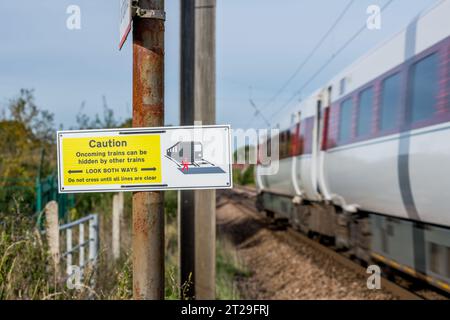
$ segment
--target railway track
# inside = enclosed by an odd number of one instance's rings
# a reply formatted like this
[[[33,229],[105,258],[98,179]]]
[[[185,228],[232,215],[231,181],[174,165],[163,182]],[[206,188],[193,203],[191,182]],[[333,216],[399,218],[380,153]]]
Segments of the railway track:
[[[360,264],[351,259],[342,253],[333,250],[333,248],[312,239],[300,233],[289,226],[285,224],[280,226],[283,232],[276,232],[275,236],[281,240],[293,246],[297,246],[300,242],[329,257],[343,267],[348,269],[362,276],[367,277],[366,269]],[[424,288],[422,284],[418,285],[411,283],[411,279],[405,279],[397,275],[392,279],[388,279],[382,276],[381,283],[381,287],[399,299],[404,300],[448,299],[448,297],[430,288]],[[273,223],[275,221],[269,221],[269,218],[264,217],[257,213],[255,206],[256,191],[248,187],[239,187],[231,190],[222,192],[221,196],[227,197],[227,201],[217,204],[219,206],[223,205],[229,201],[247,213],[251,215],[256,219],[262,219],[269,223]]]

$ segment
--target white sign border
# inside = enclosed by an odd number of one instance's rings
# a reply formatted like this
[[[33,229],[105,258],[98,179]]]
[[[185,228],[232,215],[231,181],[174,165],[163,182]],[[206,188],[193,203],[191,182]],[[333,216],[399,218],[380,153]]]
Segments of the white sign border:
[[[154,191],[179,190],[207,190],[228,189],[232,189],[233,187],[232,158],[233,160],[231,145],[231,125],[202,125],[200,126],[180,126],[158,127],[146,127],[124,128],[98,129],[74,130],[61,130],[56,132],[57,134],[56,140],[57,146],[58,180],[58,191],[60,194],[91,193],[114,192]],[[131,132],[135,131],[136,132],[142,131],[146,132],[165,131],[177,129],[201,129],[204,128],[223,128],[228,129],[228,140],[229,160],[229,172],[228,170],[230,184],[226,186],[213,186],[181,187],[167,187],[161,188],[160,184],[154,187],[150,187],[149,185],[142,186],[128,187],[125,189],[83,189],[81,188],[76,191],[63,189],[61,183],[61,176],[62,160],[60,156],[60,138],[66,133],[94,133],[99,132],[103,133],[108,132]]]

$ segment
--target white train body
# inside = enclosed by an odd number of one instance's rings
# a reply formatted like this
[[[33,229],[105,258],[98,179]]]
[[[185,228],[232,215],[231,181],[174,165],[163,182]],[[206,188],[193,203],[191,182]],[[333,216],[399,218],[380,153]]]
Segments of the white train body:
[[[448,284],[450,271],[450,167],[450,0],[441,2],[418,17],[405,29],[356,62],[302,102],[291,112],[284,114],[280,119],[280,149],[279,172],[274,175],[260,175],[261,167],[256,168],[257,187],[261,194],[270,194],[272,202],[275,195],[291,199],[291,203],[331,204],[346,213],[363,212],[386,219],[395,218],[411,224],[411,241],[416,241],[417,233],[414,228],[420,224],[426,231],[420,237],[433,241],[443,247],[442,270],[449,273],[442,277],[436,272],[436,277]],[[420,272],[430,274],[430,261],[423,257],[425,265]],[[416,247],[412,251],[413,259],[419,259]],[[434,255],[428,251],[436,249],[428,247],[423,250],[429,256]],[[302,151],[295,145],[300,141]],[[288,152],[285,146],[287,142],[290,146]]]

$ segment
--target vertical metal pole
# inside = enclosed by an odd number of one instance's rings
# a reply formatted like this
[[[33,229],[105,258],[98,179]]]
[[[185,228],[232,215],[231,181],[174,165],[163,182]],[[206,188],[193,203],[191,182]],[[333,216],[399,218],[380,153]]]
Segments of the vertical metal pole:
[[[181,11],[180,28],[180,47],[181,51],[180,58],[180,125],[194,125],[194,93],[195,35],[195,0],[180,0]],[[179,191],[178,204],[179,254],[180,264],[180,284],[190,284],[184,287],[184,298],[191,298],[195,297],[195,243],[194,239],[195,229],[194,217],[195,213],[194,190]]]
[[[83,275],[84,271],[85,255],[85,245],[83,244],[84,242],[84,223],[80,223],[79,226],[79,237],[78,241],[79,245],[79,263],[80,269]]]
[[[216,0],[181,0],[181,92],[180,119],[182,124],[192,124],[199,121],[204,125],[215,123],[215,16]],[[180,262],[181,282],[185,281],[191,271],[193,275],[194,285],[191,292],[196,299],[215,299],[215,221],[215,190],[203,190],[201,191],[180,191],[179,213],[180,237]]]
[[[36,210],[35,210],[38,214],[42,209],[42,189],[40,177],[38,176],[36,179]]]
[[[92,218],[89,221],[89,263],[94,273],[93,274],[90,283],[91,287],[95,287],[96,280],[95,267],[95,266],[97,262],[99,243],[99,231],[98,218],[98,214],[91,214]]]
[[[99,243],[98,236],[98,216],[97,214],[93,214],[91,219],[89,221],[89,261],[93,266],[96,262],[98,251],[98,241]]]
[[[164,20],[135,18],[133,23],[133,127],[142,127],[162,126],[164,122]],[[164,231],[163,192],[134,192],[133,197],[133,218],[132,239],[133,261],[133,295],[135,299],[164,299]],[[164,11],[164,0],[139,0],[139,7],[144,9]]]
[[[69,277],[72,273],[72,230],[71,228],[67,228],[66,231],[66,250],[67,254],[66,261],[66,272]]]

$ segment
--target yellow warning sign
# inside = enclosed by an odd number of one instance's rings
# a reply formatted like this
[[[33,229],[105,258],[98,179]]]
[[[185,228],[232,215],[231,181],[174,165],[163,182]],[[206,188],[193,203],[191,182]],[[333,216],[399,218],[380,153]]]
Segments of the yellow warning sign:
[[[126,185],[141,184],[156,184],[161,183],[161,148],[159,135],[116,135],[112,136],[86,137],[63,138],[62,142],[62,154],[64,173],[64,186],[70,186],[109,184],[122,184]]]

